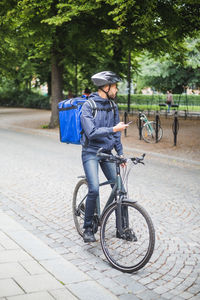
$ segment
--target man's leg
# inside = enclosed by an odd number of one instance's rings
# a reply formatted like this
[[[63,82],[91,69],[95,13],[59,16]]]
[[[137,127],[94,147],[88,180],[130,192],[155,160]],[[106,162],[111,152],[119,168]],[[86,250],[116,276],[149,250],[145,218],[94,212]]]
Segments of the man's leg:
[[[116,180],[116,167],[115,163],[113,163],[105,161],[100,164],[103,172],[107,179],[112,181],[113,182],[117,181]],[[122,212],[121,210],[122,216],[122,228],[124,228],[124,229],[129,227],[128,216],[128,212],[127,207],[122,207]],[[120,237],[120,235],[118,231],[116,231],[116,237]],[[122,190],[125,191],[123,184],[122,185]],[[116,221],[116,228],[117,226],[117,219]],[[112,187],[114,186],[112,185],[111,185]]]
[[[96,204],[96,200],[99,194],[99,189],[98,168],[98,161],[95,157],[86,161],[83,165],[85,173],[88,183],[88,195],[86,201],[85,215],[84,224],[85,232],[84,230],[84,235],[83,237],[85,242],[92,242],[96,240],[92,231],[92,222],[95,210]]]
[[[110,162],[106,161],[102,161],[101,163],[100,161],[100,165],[102,170],[104,174],[108,181],[109,180],[113,182],[113,184],[111,186],[113,187],[115,183],[116,179],[116,167],[115,163]]]

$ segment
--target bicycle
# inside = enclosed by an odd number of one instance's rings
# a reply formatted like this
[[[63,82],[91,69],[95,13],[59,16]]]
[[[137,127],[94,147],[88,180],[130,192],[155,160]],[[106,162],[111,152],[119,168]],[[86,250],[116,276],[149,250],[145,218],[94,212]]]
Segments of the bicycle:
[[[106,181],[100,184],[100,187],[110,184],[113,186],[109,197],[101,214],[100,209],[100,202],[98,197],[97,202],[96,209],[93,221],[93,230],[95,234],[100,226],[100,241],[103,252],[112,266],[121,271],[131,273],[137,271],[146,265],[153,254],[155,242],[155,230],[151,219],[149,215],[143,207],[135,201],[131,201],[128,196],[128,176],[133,165],[140,164],[144,164],[143,162],[145,154],[140,157],[124,159],[116,155],[116,156],[103,153],[99,150],[97,154],[101,159],[106,159],[116,164],[116,169],[117,173],[115,182]],[[82,178],[77,184],[74,191],[72,209],[73,207],[73,215],[76,229],[81,236],[83,235],[83,228],[85,204],[88,192],[87,181],[84,176],[79,176]],[[122,163],[128,164],[123,169],[123,176],[121,176],[120,167]]]
[[[163,131],[160,122],[159,122],[157,126],[158,126],[158,132],[157,141],[156,138],[156,122],[154,121],[149,121],[147,117],[143,112],[140,117],[141,123],[142,136],[145,142],[152,143],[154,143],[160,141],[163,135]],[[137,125],[139,129],[139,117],[137,120]]]

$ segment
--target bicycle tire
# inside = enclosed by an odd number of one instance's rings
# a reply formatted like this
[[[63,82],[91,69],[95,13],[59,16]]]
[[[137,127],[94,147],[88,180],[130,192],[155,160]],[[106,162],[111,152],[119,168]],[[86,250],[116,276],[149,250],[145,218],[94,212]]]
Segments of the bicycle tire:
[[[107,259],[113,267],[121,271],[129,273],[135,272],[139,270],[145,266],[149,261],[153,253],[155,244],[155,232],[153,224],[151,218],[143,207],[136,203],[128,201],[124,201],[126,202],[122,202],[122,209],[126,206],[128,210],[129,222],[129,228],[133,230],[134,228],[134,233],[137,237],[137,241],[132,241],[124,239],[118,237],[116,231],[116,210],[117,204],[115,203],[108,207],[104,214],[102,219],[100,236],[102,249]]]
[[[156,123],[157,122],[151,121],[147,123],[142,127],[142,136],[145,142],[150,143],[156,143]],[[163,131],[161,126],[158,123],[158,141],[160,141],[163,135]],[[151,129],[150,127],[151,125]]]
[[[81,179],[77,184],[74,190],[73,196],[72,207],[73,217],[76,229],[80,236],[83,236],[83,229],[84,219],[85,203],[88,192],[88,187],[87,180],[85,179]],[[81,202],[82,200],[82,204]]]

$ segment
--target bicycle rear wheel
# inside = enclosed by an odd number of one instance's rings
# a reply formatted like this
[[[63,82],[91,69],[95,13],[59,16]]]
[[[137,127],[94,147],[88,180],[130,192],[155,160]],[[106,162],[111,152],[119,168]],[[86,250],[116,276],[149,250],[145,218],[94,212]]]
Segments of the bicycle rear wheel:
[[[142,127],[142,136],[145,141],[149,143],[155,143],[156,141],[156,122],[152,121],[147,123]],[[163,131],[160,125],[158,123],[158,141],[160,141],[163,135]]]
[[[105,213],[102,220],[100,238],[101,236],[101,245],[104,253],[106,257],[113,267],[121,271],[131,273],[136,271],[140,269],[146,265],[150,259],[152,255],[154,249],[155,241],[155,231],[151,219],[145,209],[140,206],[139,204],[127,201],[122,203],[122,211],[124,210],[128,211],[128,226],[127,231],[136,237],[136,241],[133,239],[128,238],[130,235],[126,238],[122,238],[118,236],[116,229],[116,202],[108,208]]]
[[[73,194],[72,209],[74,221],[76,228],[78,232],[82,237],[83,235],[83,228],[85,212],[85,205],[88,192],[88,188],[87,181],[86,179],[83,179],[79,181],[76,186]]]

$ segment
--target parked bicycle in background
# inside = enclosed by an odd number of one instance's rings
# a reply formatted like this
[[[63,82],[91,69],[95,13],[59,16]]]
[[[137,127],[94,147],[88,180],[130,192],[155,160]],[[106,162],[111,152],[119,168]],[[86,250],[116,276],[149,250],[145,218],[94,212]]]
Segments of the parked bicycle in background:
[[[140,113],[138,118],[137,121],[137,125],[139,129],[141,132],[142,137],[146,143],[155,143],[160,141],[163,135],[163,130],[160,123],[161,122],[149,121],[147,117],[144,113]]]

